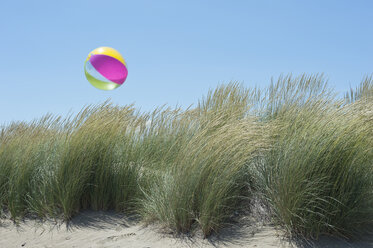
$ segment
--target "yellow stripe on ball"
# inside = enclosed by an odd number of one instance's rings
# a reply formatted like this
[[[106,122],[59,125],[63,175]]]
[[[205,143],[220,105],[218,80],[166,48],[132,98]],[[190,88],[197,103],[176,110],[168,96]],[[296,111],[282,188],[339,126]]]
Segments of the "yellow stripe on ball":
[[[110,56],[120,61],[126,66],[128,66],[127,65],[124,59],[118,51],[110,47],[100,47],[95,49],[94,49],[89,55],[87,59],[88,61],[92,53],[93,54],[101,54],[105,55]]]

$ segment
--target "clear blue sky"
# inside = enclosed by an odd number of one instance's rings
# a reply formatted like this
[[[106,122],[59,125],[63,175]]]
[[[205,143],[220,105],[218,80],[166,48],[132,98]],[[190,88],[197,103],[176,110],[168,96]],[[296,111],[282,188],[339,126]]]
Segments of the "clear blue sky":
[[[357,85],[364,76],[373,72],[373,1],[285,1],[266,0],[248,1],[161,1],[109,1],[16,1],[6,0],[1,3],[0,18],[0,44],[1,48],[0,71],[1,78],[0,103],[0,125],[12,121],[29,121],[50,112],[64,115],[71,111],[75,113],[87,104],[97,104],[111,97],[113,103],[123,105],[134,103],[143,110],[151,110],[162,104],[188,106],[198,101],[209,89],[232,80],[240,81],[249,86],[266,86],[272,77],[276,78],[281,74],[292,74],[324,72],[331,85],[341,92]],[[98,46],[110,46],[121,52],[128,64],[129,74],[125,84],[113,91],[101,91],[91,86],[85,79],[83,65],[89,52]]]

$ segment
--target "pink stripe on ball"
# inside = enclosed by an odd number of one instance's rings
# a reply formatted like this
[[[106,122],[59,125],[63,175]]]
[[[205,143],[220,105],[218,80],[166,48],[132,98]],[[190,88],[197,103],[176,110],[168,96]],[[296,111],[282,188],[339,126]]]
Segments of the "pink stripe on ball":
[[[128,70],[124,64],[118,60],[112,57],[106,55],[98,54],[96,55],[92,55],[89,60],[89,61],[96,70],[103,76],[109,80],[115,83],[119,84],[123,84],[128,74]]]

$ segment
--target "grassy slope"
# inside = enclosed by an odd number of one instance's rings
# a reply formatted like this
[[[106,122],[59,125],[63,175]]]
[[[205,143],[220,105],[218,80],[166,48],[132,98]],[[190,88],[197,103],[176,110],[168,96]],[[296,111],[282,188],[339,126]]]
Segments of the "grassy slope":
[[[303,75],[299,77],[282,77],[265,90],[247,89],[236,83],[220,86],[201,100],[196,108],[187,110],[160,108],[151,113],[140,114],[131,106],[118,107],[106,102],[100,105],[86,107],[77,116],[66,118],[48,116],[31,123],[13,123],[0,131],[0,210],[9,212],[14,220],[29,214],[43,217],[62,217],[67,220],[82,209],[115,209],[119,211],[134,211],[142,215],[145,221],[158,221],[179,232],[187,232],[196,227],[200,227],[206,236],[219,229],[224,224],[235,209],[245,207],[243,199],[250,199],[255,193],[268,207],[268,213],[274,222],[284,226],[292,234],[316,238],[323,233],[352,237],[372,227],[373,217],[372,173],[373,149],[373,123],[372,78],[367,77],[357,89],[351,91],[345,99],[337,100],[321,75]]]

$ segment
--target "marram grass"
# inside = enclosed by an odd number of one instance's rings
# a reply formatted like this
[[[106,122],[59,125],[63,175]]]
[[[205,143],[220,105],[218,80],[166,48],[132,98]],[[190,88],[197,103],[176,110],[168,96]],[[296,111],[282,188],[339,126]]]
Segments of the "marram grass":
[[[347,237],[355,237],[373,228],[373,121],[372,78],[367,76],[356,90],[352,90],[341,99],[329,88],[322,75],[302,75],[297,77],[281,76],[266,89],[249,89],[238,83],[222,85],[211,91],[194,107],[186,110],[161,107],[149,113],[140,113],[131,105],[122,107],[113,105],[108,102],[98,105],[85,107],[77,115],[64,118],[48,115],[31,123],[13,123],[0,129],[0,210],[15,220],[31,216],[69,219],[84,209],[103,210],[111,209],[129,213],[138,213],[146,222],[158,222],[178,232],[189,232],[196,228],[201,229],[205,236],[217,231],[227,223],[235,210],[248,207],[250,199],[259,199],[267,206],[268,216],[274,224],[282,225],[289,234],[315,238],[323,234]]]

